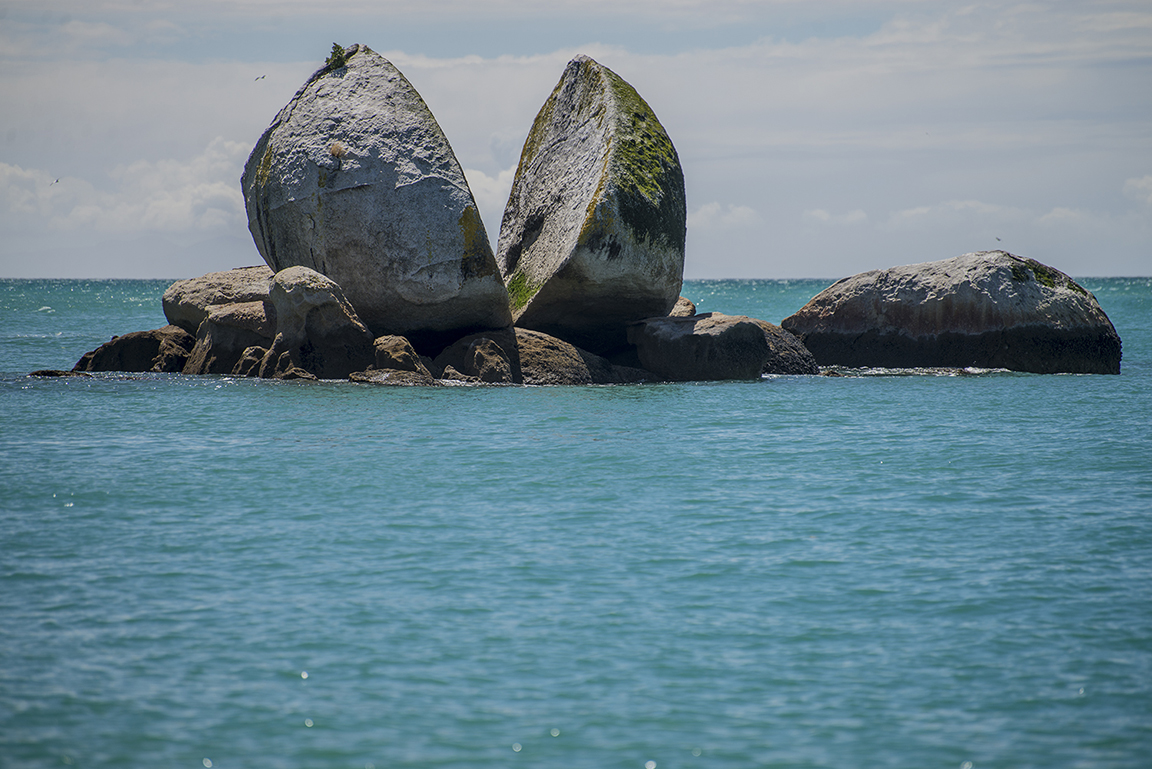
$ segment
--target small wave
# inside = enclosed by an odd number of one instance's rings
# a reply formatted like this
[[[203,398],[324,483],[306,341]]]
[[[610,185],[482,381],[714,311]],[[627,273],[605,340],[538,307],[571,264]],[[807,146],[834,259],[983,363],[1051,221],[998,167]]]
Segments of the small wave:
[[[1020,376],[1025,374],[1002,368],[956,367],[922,367],[900,368],[868,367],[855,368],[840,366],[820,367],[820,375],[832,377],[970,377],[1011,375]]]

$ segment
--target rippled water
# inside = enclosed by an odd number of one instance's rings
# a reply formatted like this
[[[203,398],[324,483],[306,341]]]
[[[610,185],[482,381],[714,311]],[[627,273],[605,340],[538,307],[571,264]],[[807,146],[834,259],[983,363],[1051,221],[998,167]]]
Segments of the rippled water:
[[[845,377],[780,377],[751,382],[600,387],[415,389],[144,374],[61,380],[27,378],[33,368],[64,368],[113,334],[163,325],[160,282],[0,281],[0,697],[0,766],[564,767],[1142,767],[1152,745],[1152,279],[1083,280],[1101,301],[1125,343],[1121,376],[1048,376],[970,371],[851,372]],[[695,282],[684,290],[700,307],[779,320],[831,281]]]

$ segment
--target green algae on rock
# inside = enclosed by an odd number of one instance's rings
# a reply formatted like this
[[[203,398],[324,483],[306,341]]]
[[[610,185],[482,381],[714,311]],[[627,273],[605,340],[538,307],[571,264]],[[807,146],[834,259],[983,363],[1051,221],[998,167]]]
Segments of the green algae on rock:
[[[682,284],[686,219],[683,173],[674,146],[651,108],[625,80],[586,56],[574,58],[536,117],[525,143],[503,220],[496,259],[507,285],[516,326],[546,332],[593,351],[607,351],[625,344],[625,324],[641,318],[666,315],[675,304]]]

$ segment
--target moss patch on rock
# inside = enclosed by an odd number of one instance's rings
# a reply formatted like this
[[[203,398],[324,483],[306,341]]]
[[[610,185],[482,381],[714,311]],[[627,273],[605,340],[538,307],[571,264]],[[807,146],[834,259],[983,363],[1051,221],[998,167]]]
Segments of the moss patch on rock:
[[[618,191],[618,201],[622,216],[636,231],[639,238],[683,250],[685,242],[684,217],[684,177],[675,148],[655,114],[633,87],[607,68],[602,68],[603,73],[617,108],[617,122],[609,172]]]
[[[510,306],[514,313],[526,306],[539,289],[539,285],[534,285],[525,272],[517,268],[509,278],[506,284],[506,288],[509,296]]]
[[[1062,287],[1085,296],[1090,296],[1089,292],[1068,276],[1061,272],[1030,258],[1014,257],[1011,269],[1013,281],[1026,282],[1033,278],[1042,285],[1050,289]]]

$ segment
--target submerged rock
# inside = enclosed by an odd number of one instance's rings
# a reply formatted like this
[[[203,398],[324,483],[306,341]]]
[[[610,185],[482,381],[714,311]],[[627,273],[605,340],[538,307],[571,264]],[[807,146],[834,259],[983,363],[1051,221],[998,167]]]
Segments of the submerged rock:
[[[1065,274],[1039,262],[1000,251],[968,253],[954,259],[875,270],[846,278],[827,288],[780,325],[799,337],[820,364],[859,367],[965,367],[998,368],[1039,373],[1120,373],[1121,341],[1109,319],[1091,294]]]
[[[168,325],[158,329],[130,333],[114,337],[108,342],[82,356],[72,370],[78,372],[145,372],[174,373],[182,371],[195,341],[194,337],[181,327]]]
[[[644,368],[672,381],[744,379],[759,378],[771,353],[762,322],[743,316],[730,316],[717,313],[705,313],[687,317],[656,317],[629,324],[628,341],[636,347],[638,358]]]
[[[686,221],[683,173],[675,149],[653,111],[627,82],[590,58],[580,56],[572,60],[536,118],[525,143],[501,227],[496,259],[507,284],[515,325],[552,334],[593,352],[603,352],[624,345],[627,322],[668,313],[676,303],[682,283]]]
[[[309,267],[339,283],[364,324],[377,335],[402,334],[418,347],[440,345],[470,330],[505,327],[511,324],[507,295],[473,196],[448,141],[420,95],[390,62],[364,46],[348,47],[343,66],[326,66],[313,74],[263,134],[246,162],[242,182],[250,230],[263,259],[277,272],[292,266]]]
[[[91,374],[82,371],[51,369],[41,369],[29,373],[28,376],[32,377],[47,378],[64,378],[73,377],[92,378]]]
[[[349,377],[351,381],[359,383],[392,386],[436,386],[440,384],[426,372],[408,370],[388,369],[377,369],[372,371],[354,372]]]

